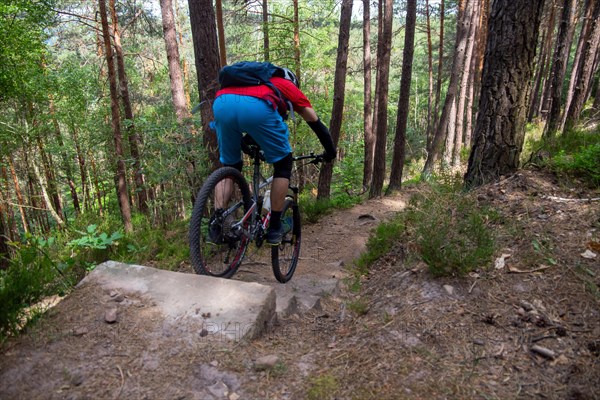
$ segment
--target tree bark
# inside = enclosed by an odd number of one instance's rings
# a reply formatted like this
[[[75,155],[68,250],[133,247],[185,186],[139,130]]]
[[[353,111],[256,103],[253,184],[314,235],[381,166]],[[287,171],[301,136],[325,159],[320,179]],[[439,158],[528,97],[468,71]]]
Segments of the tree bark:
[[[263,47],[264,61],[270,61],[270,49],[269,26],[268,0],[262,0],[262,16],[263,38]]]
[[[345,95],[345,86],[351,21],[353,0],[343,0],[341,7],[340,24],[338,40],[338,49],[334,82],[334,94],[330,127],[330,133],[334,143],[337,147],[339,141],[343,118]],[[319,177],[317,200],[329,198],[330,194],[333,163],[326,163],[322,166]]]
[[[182,72],[180,62],[180,55],[177,40],[173,10],[172,0],[160,0],[162,19],[163,31],[165,43],[168,65],[170,81],[171,94],[177,120],[181,124],[192,116],[187,107]]]
[[[467,18],[471,18],[470,30],[468,34],[467,45],[464,66],[462,73],[461,82],[459,86],[459,92],[457,104],[456,119],[456,129],[453,153],[451,164],[454,169],[460,167],[460,152],[464,144],[467,143],[463,138],[464,132],[465,110],[467,99],[467,92],[469,79],[471,76],[471,67],[473,56],[477,27],[478,13],[479,7],[473,2],[469,2],[465,10]],[[466,112],[471,113],[470,108]]]
[[[537,72],[535,75],[535,83],[533,87],[529,112],[528,117],[528,121],[531,122],[535,118],[539,116],[542,94],[544,91],[544,84],[546,80],[546,71],[547,61],[550,57],[551,45],[553,41],[555,11],[554,0],[552,0],[550,3],[548,20],[543,38],[543,42],[540,46],[541,51],[538,57],[537,68],[538,66]]]
[[[223,17],[222,4],[222,0],[215,0],[216,12],[216,18],[218,37],[219,50],[220,66],[223,67],[227,64],[225,37],[224,24]]]
[[[383,21],[382,34],[379,38],[378,43],[378,63],[377,67],[378,93],[377,121],[376,130],[376,140],[374,162],[373,179],[369,194],[370,198],[380,197],[382,193],[384,180],[386,173],[386,146],[388,122],[387,119],[387,113],[389,74],[393,19],[393,0],[385,0],[383,11]]]
[[[425,0],[426,25],[427,43],[428,65],[428,103],[427,108],[426,131],[426,144],[431,136],[432,125],[431,121],[432,115],[432,101],[434,92],[433,91],[433,52],[431,34],[430,14],[430,10],[429,1]]]
[[[131,218],[131,210],[127,186],[126,170],[123,153],[120,114],[118,100],[117,80],[115,70],[113,52],[110,40],[110,35],[105,0],[99,0],[99,10],[101,18],[105,52],[108,72],[111,102],[111,124],[115,149],[116,164],[117,168],[115,180],[116,182],[116,190],[125,231],[130,233],[133,229]]]
[[[115,7],[115,0],[109,0],[109,4],[112,22],[112,26],[114,41],[115,56],[116,61],[120,95],[123,106],[125,117],[129,122],[126,129],[130,148],[131,157],[133,161],[133,170],[138,209],[143,213],[148,213],[147,194],[145,187],[145,177],[143,173],[140,151],[141,141],[138,135],[135,127],[133,110],[129,92],[128,80],[125,68],[124,56],[120,36],[120,30]]]
[[[392,159],[390,180],[387,192],[390,193],[401,188],[403,169],[405,158],[406,132],[409,108],[410,93],[412,74],[412,69],[414,50],[414,44],[416,21],[416,0],[407,0],[405,34],[400,88],[394,145],[393,159]]]
[[[560,124],[560,118],[563,88],[563,84],[567,68],[567,64],[569,59],[569,54],[573,38],[576,6],[576,0],[564,0],[561,20],[557,37],[557,45],[554,56],[554,63],[552,77],[550,101],[550,106],[547,125],[545,132],[547,136],[554,136]]]
[[[456,99],[458,80],[464,65],[468,33],[472,22],[472,16],[463,11],[457,32],[457,36],[455,48],[455,52],[450,80],[442,113],[436,132],[432,141],[431,151],[429,153],[421,176],[427,180],[433,171],[434,166],[439,158],[442,150],[441,148],[448,125],[452,104]],[[476,0],[466,0],[471,2]]]
[[[35,176],[37,180],[42,193],[43,198],[46,204],[48,210],[57,224],[60,228],[64,227],[65,223],[64,219],[58,213],[53,206],[53,202],[51,198],[46,189],[46,185],[45,185],[41,174],[35,160],[32,160],[32,165]]]
[[[566,124],[567,129],[571,128],[579,119],[589,92],[588,89],[591,84],[594,71],[596,55],[598,51],[598,47],[600,42],[600,0],[591,0],[594,5],[590,28],[586,39],[584,43],[581,60],[578,67],[577,77],[572,99],[567,113]]]
[[[8,155],[8,162],[11,175],[13,182],[15,192],[17,199],[18,206],[24,231],[28,234],[31,230],[31,229],[24,206],[25,204],[24,200],[20,186],[17,174],[15,169],[14,162],[12,155]]]
[[[428,153],[431,152],[431,148],[434,136],[438,126],[439,106],[441,96],[441,92],[443,69],[444,32],[445,9],[444,1],[440,1],[440,31],[439,36],[438,59],[437,74],[434,105],[433,118],[432,131],[428,136],[426,149]]]
[[[494,0],[489,22],[489,31],[482,81],[482,89],[478,116],[474,136],[474,143],[470,156],[465,181],[467,187],[472,188],[497,179],[501,176],[515,172],[519,165],[519,159],[524,139],[527,108],[540,21],[545,0],[532,0],[525,2],[516,2],[512,0]]]
[[[215,20],[215,14],[211,0],[188,0],[193,41],[199,91],[200,109],[204,145],[208,158],[210,171],[220,166],[216,133],[209,126],[210,121],[214,119],[212,106],[218,86],[217,78],[220,67]],[[197,192],[200,188],[193,188],[192,192]]]
[[[577,79],[578,68],[582,55],[585,42],[589,32],[591,16],[593,9],[593,1],[587,0],[581,12],[582,13],[581,18],[582,19],[580,32],[574,58],[572,65],[569,83],[565,103],[564,111],[562,116],[561,125],[559,130],[563,132],[568,112],[573,96],[575,86]]]
[[[363,76],[364,92],[363,112],[364,144],[364,157],[363,180],[363,190],[367,190],[371,185],[373,170],[374,149],[375,139],[373,129],[372,110],[371,73],[372,69],[371,62],[371,47],[370,42],[371,38],[370,9],[370,0],[363,0],[363,60],[364,72]]]

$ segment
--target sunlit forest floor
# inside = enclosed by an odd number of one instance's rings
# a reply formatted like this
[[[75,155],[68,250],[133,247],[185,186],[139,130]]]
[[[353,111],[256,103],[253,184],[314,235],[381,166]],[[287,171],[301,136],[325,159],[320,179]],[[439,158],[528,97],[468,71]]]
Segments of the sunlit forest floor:
[[[22,336],[3,345],[0,372],[10,363],[24,365],[6,378],[14,398],[29,398],[264,399],[330,399],[553,398],[592,399],[600,397],[600,193],[575,182],[565,182],[541,170],[524,170],[497,183],[479,188],[476,193],[477,202],[498,209],[504,224],[492,265],[484,265],[464,277],[433,278],[425,264],[414,260],[406,243],[399,242],[361,278],[360,285],[344,286],[339,296],[324,297],[317,309],[283,318],[260,338],[245,342],[188,342],[170,334],[161,334],[161,318],[132,307],[124,309],[116,330],[93,316],[89,327],[74,324],[81,315],[102,315],[103,301],[80,289],[64,301],[62,313],[51,313]],[[320,247],[319,268],[343,268],[331,265],[348,256],[356,257],[356,248],[332,237],[331,227],[355,228],[357,213],[339,211],[312,225],[305,226],[305,246]],[[362,216],[382,212],[380,200],[360,204]],[[260,369],[256,362],[265,356],[273,356],[275,363]],[[420,191],[419,185],[401,194],[399,198]],[[330,253],[322,246],[336,246]]]

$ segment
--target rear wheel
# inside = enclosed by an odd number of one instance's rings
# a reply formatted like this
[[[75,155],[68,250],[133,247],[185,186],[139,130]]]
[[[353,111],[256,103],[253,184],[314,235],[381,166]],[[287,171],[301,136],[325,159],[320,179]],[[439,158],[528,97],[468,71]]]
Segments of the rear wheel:
[[[244,256],[249,240],[242,232],[241,227],[236,225],[248,210],[251,204],[250,193],[247,183],[242,175],[237,169],[229,167],[223,167],[212,173],[206,181],[199,192],[195,202],[190,223],[189,234],[190,255],[193,267],[196,273],[218,277],[229,278],[236,272]],[[227,191],[231,193],[228,200],[225,198]]]
[[[280,245],[271,247],[272,266],[274,275],[277,280],[282,283],[288,282],[292,277],[295,271],[299,257],[301,242],[301,221],[299,207],[291,198],[287,198],[284,205],[281,220],[285,230],[283,239]]]

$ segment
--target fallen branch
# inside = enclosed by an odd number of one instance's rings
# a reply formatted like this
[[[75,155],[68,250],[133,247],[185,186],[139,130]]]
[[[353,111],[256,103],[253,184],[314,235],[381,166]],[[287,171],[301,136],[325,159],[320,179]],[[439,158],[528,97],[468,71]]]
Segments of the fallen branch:
[[[543,198],[551,200],[558,202],[571,202],[582,203],[589,202],[600,201],[600,197],[595,198],[579,199],[568,198],[564,198],[553,196],[548,196],[544,195],[540,197]]]

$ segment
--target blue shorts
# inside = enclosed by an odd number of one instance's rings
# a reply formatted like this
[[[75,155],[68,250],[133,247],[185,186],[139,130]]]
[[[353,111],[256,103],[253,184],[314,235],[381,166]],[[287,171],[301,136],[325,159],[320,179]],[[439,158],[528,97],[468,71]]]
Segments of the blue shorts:
[[[216,98],[213,104],[214,120],[214,126],[217,132],[221,163],[229,165],[241,162],[241,138],[243,132],[249,134],[260,146],[268,163],[275,163],[289,154],[292,150],[289,140],[289,132],[288,127],[279,113],[266,101],[255,97],[232,94],[223,94]]]

